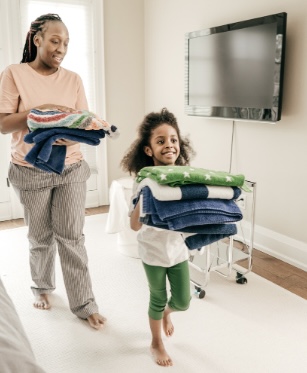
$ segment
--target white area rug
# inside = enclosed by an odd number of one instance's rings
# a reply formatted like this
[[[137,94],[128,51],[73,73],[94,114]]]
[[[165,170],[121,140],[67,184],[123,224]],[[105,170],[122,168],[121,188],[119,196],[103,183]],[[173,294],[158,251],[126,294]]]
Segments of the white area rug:
[[[149,352],[150,336],[147,314],[148,290],[144,272],[140,260],[123,255],[117,250],[117,236],[104,233],[107,214],[86,217],[85,235],[94,292],[102,314],[109,318],[104,330],[98,331],[90,328],[87,323],[75,317],[69,310],[59,263],[57,261],[57,289],[51,299],[53,306],[49,311],[36,310],[32,306],[32,295],[29,288],[30,284],[26,228],[18,228],[0,232],[0,274],[3,282],[15,305],[30,341],[38,362],[48,373],[107,373],[120,372],[143,373],[160,372],[165,370],[178,373],[289,373],[306,371],[307,361],[307,301],[271,283],[252,273],[247,275],[248,285],[238,285],[233,278],[226,279],[215,273],[211,274],[205,299],[192,298],[190,309],[186,312],[173,314],[175,333],[173,337],[164,340],[166,347],[174,362],[174,367],[165,368],[155,365]]]

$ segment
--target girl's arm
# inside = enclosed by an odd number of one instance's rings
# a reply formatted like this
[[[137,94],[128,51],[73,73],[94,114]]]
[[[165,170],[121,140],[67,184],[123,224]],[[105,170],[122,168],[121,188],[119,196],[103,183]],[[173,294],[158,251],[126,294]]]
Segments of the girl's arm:
[[[130,226],[132,230],[137,231],[142,227],[142,223],[139,221],[140,213],[140,201],[138,201],[134,209],[131,214],[130,219]]]

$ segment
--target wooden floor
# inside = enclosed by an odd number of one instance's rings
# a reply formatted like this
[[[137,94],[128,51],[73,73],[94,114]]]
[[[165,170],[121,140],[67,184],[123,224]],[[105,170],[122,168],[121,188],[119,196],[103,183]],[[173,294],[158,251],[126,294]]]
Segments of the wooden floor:
[[[307,300],[307,272],[304,271],[271,256],[253,248],[252,263],[252,272],[282,287]],[[15,220],[0,222],[0,230],[14,228],[24,226],[23,219],[17,219]],[[86,215],[91,215],[103,213],[107,213],[109,210],[109,206],[101,206],[96,208],[86,209]]]

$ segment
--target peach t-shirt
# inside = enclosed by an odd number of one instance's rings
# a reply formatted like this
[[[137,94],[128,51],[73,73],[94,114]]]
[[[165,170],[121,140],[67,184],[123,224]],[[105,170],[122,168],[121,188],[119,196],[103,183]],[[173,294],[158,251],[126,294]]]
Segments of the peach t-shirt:
[[[0,113],[14,113],[21,112],[32,109],[43,104],[52,104],[65,106],[81,110],[88,110],[88,105],[82,81],[79,75],[73,72],[61,67],[54,73],[47,76],[39,74],[26,63],[9,65],[0,75]],[[23,141],[24,136],[30,131],[25,130],[12,133],[11,150],[11,159],[13,163],[31,167],[31,165],[24,160],[24,157],[33,146],[32,144],[28,144]],[[67,147],[65,164],[71,164],[83,159],[79,144]]]

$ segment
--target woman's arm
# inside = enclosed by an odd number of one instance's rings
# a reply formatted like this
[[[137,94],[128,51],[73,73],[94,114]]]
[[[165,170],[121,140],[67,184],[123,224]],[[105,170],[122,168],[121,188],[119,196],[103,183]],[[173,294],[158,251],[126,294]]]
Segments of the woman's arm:
[[[0,113],[0,132],[3,134],[7,134],[19,131],[25,130],[27,127],[27,117],[30,112],[30,110],[18,113]],[[40,106],[36,107],[36,109],[44,110],[48,109],[49,110],[57,110],[65,112],[69,112],[71,113],[78,112],[78,110],[64,106],[60,105],[50,104],[45,104]],[[63,145],[65,144],[60,144]]]
[[[138,201],[134,209],[131,214],[130,219],[130,226],[132,230],[137,231],[142,227],[142,223],[139,221],[140,213],[140,201]]]
[[[27,115],[28,115],[30,111],[25,111],[25,112],[9,114],[4,113],[0,113],[0,130],[1,134],[7,134],[19,131],[25,130],[27,127]]]

